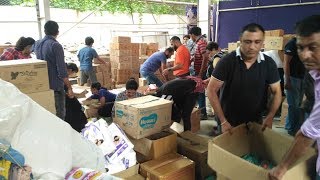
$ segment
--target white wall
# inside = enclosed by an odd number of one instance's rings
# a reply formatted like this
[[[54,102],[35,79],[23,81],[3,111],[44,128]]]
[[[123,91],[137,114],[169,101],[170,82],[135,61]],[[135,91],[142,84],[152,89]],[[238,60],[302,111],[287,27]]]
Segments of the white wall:
[[[68,45],[83,43],[85,36],[92,36],[95,40],[95,46],[108,46],[108,45],[112,36],[123,35],[132,36],[132,41],[136,42],[140,42],[144,41],[149,42],[159,41],[161,47],[168,45],[168,41],[172,35],[177,35],[181,36],[186,33],[186,17],[181,17],[185,20],[181,20],[177,15],[154,15],[158,25],[155,21],[151,14],[143,14],[141,19],[138,14],[133,14],[134,24],[133,24],[131,15],[121,14],[111,14],[107,12],[98,12],[88,17],[80,24],[70,30],[70,28],[89,14],[91,12],[79,12],[72,10],[52,8],[50,13],[51,19],[58,22],[60,27],[60,35],[57,40],[62,43]],[[0,44],[7,42],[11,42],[14,44],[20,36],[29,36],[38,39],[38,25],[36,21],[36,9],[33,7],[26,7],[0,6],[0,24],[2,28],[0,28]]]

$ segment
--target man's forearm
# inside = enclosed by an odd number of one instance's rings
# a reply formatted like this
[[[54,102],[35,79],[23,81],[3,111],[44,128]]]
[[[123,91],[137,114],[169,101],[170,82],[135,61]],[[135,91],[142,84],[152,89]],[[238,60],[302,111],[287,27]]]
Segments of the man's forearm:
[[[172,71],[178,70],[182,68],[182,65],[180,64],[178,64],[170,68]]]
[[[63,78],[63,81],[65,85],[66,85],[68,89],[72,89],[72,88],[71,84],[68,78]]]
[[[274,117],[274,116],[276,113],[282,101],[282,93],[280,88],[279,90],[278,90],[273,93],[273,97],[271,105],[269,112],[267,116],[270,117]]]
[[[209,91],[208,96],[210,103],[212,106],[216,115],[217,115],[221,122],[225,121],[225,117],[220,103],[219,98],[217,94],[217,92],[210,92]]]
[[[293,164],[305,153],[306,149],[312,145],[313,141],[313,140],[305,136],[300,132],[302,131],[298,131],[298,132],[290,148],[286,154],[283,160],[279,163],[279,167],[286,169],[286,170]]]

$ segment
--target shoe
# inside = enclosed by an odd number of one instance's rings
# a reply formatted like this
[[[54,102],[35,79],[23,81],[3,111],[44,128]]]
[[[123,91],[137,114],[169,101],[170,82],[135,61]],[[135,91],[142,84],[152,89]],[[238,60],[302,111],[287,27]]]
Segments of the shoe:
[[[200,118],[202,120],[207,120],[208,119],[207,115],[202,114]]]

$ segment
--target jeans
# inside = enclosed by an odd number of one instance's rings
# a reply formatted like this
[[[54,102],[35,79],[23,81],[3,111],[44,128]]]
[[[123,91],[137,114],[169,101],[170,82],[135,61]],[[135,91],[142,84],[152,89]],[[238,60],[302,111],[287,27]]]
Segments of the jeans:
[[[146,79],[149,85],[150,84],[156,84],[157,87],[161,87],[163,84],[161,80],[156,76],[155,77],[154,73],[144,72],[146,71],[140,71],[140,73],[142,76],[142,77],[146,78]]]
[[[57,90],[59,91],[54,91],[55,106],[56,110],[56,116],[63,120],[65,120],[66,111],[65,102],[66,102],[65,97],[65,91],[63,90]]]
[[[207,116],[205,115],[207,115],[206,108],[206,99],[205,92],[203,93],[199,93],[198,100],[199,109],[201,109],[201,115]],[[205,80],[206,78],[206,72],[204,72],[202,76],[202,79]],[[197,77],[197,72],[196,75]]]
[[[94,70],[80,70],[80,85],[82,86],[86,83],[87,83],[88,78],[90,79],[91,83],[91,84],[97,82],[97,79],[96,74]],[[99,82],[102,84],[103,84],[103,82]]]
[[[293,130],[300,127],[296,127],[299,120],[300,108],[299,110],[302,101],[303,95],[304,94],[302,86],[303,82],[303,79],[296,78],[292,77],[290,77],[291,83],[291,89],[287,90],[285,90],[286,95],[288,104],[288,114],[286,118],[285,129],[289,132],[295,131]]]

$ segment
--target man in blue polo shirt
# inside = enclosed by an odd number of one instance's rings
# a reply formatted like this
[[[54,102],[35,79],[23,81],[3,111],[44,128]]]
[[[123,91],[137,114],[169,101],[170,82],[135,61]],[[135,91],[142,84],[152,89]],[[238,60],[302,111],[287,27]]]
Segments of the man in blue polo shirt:
[[[162,75],[162,71],[167,68],[166,67],[167,59],[171,57],[173,55],[174,51],[175,50],[171,47],[169,47],[163,52],[157,52],[153,54],[144,62],[140,68],[140,74],[147,80],[148,84],[155,84],[158,86],[156,87],[161,87],[163,83],[161,81],[158,77],[153,74],[159,69],[160,73],[166,81],[167,79],[168,78]]]
[[[211,104],[217,116],[221,123],[222,128],[222,132],[229,131],[234,127],[251,121],[261,123],[263,124],[263,128],[267,127],[272,128],[273,118],[281,102],[281,95],[280,80],[277,67],[274,61],[269,57],[260,52],[264,39],[264,31],[263,27],[255,23],[251,23],[243,27],[240,36],[240,46],[234,51],[221,58],[217,64],[212,74],[208,87],[208,96]],[[267,115],[263,121],[262,119],[262,114],[266,102],[265,99],[265,94],[268,87],[270,86],[273,97],[269,113]],[[217,92],[221,90],[219,98]]]
[[[92,37],[86,37],[85,40],[86,47],[83,48],[79,51],[78,56],[80,63],[80,85],[82,86],[86,83],[87,83],[88,78],[90,79],[91,83],[93,83],[97,82],[97,78],[93,68],[92,63],[93,58],[97,58],[100,62],[101,64],[105,64],[105,61],[102,60],[97,53],[92,47],[94,40]]]

